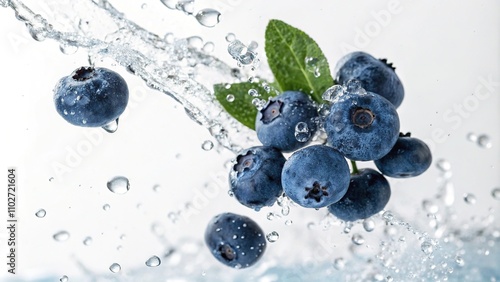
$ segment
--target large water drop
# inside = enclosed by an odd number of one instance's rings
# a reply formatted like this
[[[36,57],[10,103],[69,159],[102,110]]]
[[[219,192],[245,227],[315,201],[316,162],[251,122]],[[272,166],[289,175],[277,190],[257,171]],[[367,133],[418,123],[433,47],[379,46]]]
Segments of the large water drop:
[[[116,263],[114,263],[110,265],[109,270],[114,273],[117,273],[121,271],[121,267],[120,264]]]
[[[157,256],[153,256],[149,258],[145,263],[148,267],[156,267],[160,265],[161,263],[161,261],[159,257]]]
[[[116,176],[107,182],[107,186],[110,191],[117,194],[124,194],[128,192],[130,188],[130,184],[128,179],[126,177],[120,176]]]
[[[35,214],[38,218],[42,218],[45,217],[46,213],[47,212],[43,209],[38,210]]]
[[[59,242],[62,242],[68,240],[70,238],[70,234],[66,231],[62,231],[58,232],[53,235],[53,239]]]
[[[207,8],[207,9],[200,10],[195,16],[195,17],[200,24],[207,27],[213,27],[217,25],[220,21],[220,18],[221,14],[219,11],[212,9]]]
[[[275,231],[273,231],[271,232],[266,235],[266,239],[271,243],[272,243],[276,242],[279,238],[279,234]]]

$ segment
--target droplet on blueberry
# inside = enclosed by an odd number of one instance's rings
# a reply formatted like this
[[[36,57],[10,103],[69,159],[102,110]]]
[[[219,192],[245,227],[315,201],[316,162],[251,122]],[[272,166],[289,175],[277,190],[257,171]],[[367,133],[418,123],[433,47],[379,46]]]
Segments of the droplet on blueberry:
[[[277,100],[275,101],[270,101],[268,105],[263,109],[261,110],[262,116],[262,122],[266,124],[271,122],[281,114],[281,110],[283,103],[282,101]]]
[[[371,125],[375,119],[375,115],[368,109],[361,108],[357,108],[352,116],[352,120],[355,125],[361,128],[365,128]]]

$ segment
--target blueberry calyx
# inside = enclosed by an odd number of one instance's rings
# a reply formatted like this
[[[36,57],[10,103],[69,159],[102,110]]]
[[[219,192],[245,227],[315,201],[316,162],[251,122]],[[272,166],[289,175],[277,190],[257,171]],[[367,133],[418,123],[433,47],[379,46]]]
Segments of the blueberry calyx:
[[[95,69],[92,67],[81,67],[76,70],[75,70],[73,75],[72,78],[77,81],[84,81],[92,78],[95,74]]]
[[[396,68],[394,67],[392,63],[388,63],[387,59],[383,58],[384,59],[379,59],[379,61],[380,61],[390,68],[391,68],[394,72]]]
[[[236,160],[238,162],[233,166],[234,170],[238,172],[238,174],[246,170],[248,170],[253,166],[254,162],[254,156],[253,152],[249,150],[245,155],[239,155]]]
[[[323,186],[322,186],[316,181],[315,180],[312,187],[306,187],[305,189],[308,193],[304,196],[305,199],[312,198],[317,202],[319,203],[321,199],[322,196],[328,196],[327,187]]]
[[[266,124],[269,123],[281,115],[282,105],[283,107],[283,102],[278,100],[274,101],[270,101],[268,105],[263,109],[261,110],[262,116],[261,121]]]
[[[353,124],[361,128],[365,128],[370,126],[373,122],[375,118],[375,116],[371,110],[362,108],[357,108],[354,112],[352,116],[352,120]]]
[[[399,137],[411,137],[411,132],[404,133],[400,132],[399,135]]]
[[[223,258],[228,261],[231,261],[235,259],[236,255],[235,251],[229,245],[225,244],[224,244],[220,246],[219,251],[222,257]]]

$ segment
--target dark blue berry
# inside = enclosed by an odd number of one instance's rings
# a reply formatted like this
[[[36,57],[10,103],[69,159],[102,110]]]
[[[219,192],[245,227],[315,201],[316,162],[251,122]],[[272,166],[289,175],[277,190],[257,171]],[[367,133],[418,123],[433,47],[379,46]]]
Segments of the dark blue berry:
[[[350,176],[349,168],[345,159],[338,151],[330,147],[322,145],[313,145],[299,150],[292,154],[283,167],[282,180],[282,184],[285,194],[296,203],[304,207],[313,208],[319,208],[327,206],[340,200],[347,190]]]
[[[213,256],[222,263],[233,268],[245,268],[253,265],[261,258],[266,248],[266,241],[264,233],[258,224],[248,217],[231,213],[223,213],[214,217],[209,223],[205,232],[205,242]]]
[[[318,115],[317,109],[310,97],[303,93],[298,91],[286,91],[279,95],[270,99],[262,110],[258,111],[256,119],[256,130],[258,138],[263,145],[275,147],[285,152],[290,152],[300,148],[308,144],[312,138],[317,129]]]
[[[125,81],[120,75],[115,72],[105,68],[81,67],[74,71],[71,75],[64,77],[59,81],[54,90],[54,101],[57,111],[65,120],[74,125],[86,127],[101,127],[117,119],[123,112],[128,102],[129,93],[127,85]]]
[[[395,143],[398,137],[400,126],[399,118],[395,108],[391,103],[384,98],[371,92],[365,94],[351,93],[347,92],[337,96],[333,101],[330,112],[325,121],[325,130],[327,134],[329,143],[346,157],[352,160],[366,161],[379,159],[388,153]]]
[[[348,54],[341,59],[336,66],[337,72],[337,80],[339,84],[344,84],[353,79],[359,80],[366,91],[372,92],[380,95],[388,100],[397,108],[402,103],[404,96],[404,89],[402,84],[395,72],[395,70],[392,64],[388,64],[386,59],[379,60],[368,54],[363,52],[354,52]]]
[[[389,183],[384,176],[375,170],[369,168],[361,169],[357,172],[352,174],[348,190],[346,194],[337,202],[327,207],[330,212],[338,218],[345,221],[353,221],[361,219],[365,219],[383,210],[390,198],[391,192]]]
[[[432,155],[430,149],[424,142],[417,138],[410,137],[409,135],[401,135],[389,153],[380,159],[375,161],[375,164],[382,173],[387,176],[397,178],[402,178],[418,176],[424,172],[430,167],[432,160]]]
[[[264,206],[272,206],[283,191],[281,184],[281,172],[286,159],[278,149],[272,147],[262,146],[257,146],[246,149],[239,153],[236,158],[236,162],[231,169],[229,177],[231,190],[237,200],[242,204],[250,208],[257,210]]]

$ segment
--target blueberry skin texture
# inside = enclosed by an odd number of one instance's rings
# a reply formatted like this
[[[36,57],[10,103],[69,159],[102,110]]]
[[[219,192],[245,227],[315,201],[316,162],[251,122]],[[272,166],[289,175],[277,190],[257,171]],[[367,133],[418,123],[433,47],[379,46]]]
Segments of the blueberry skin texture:
[[[382,96],[391,102],[396,108],[399,107],[403,100],[404,96],[404,89],[400,80],[391,64],[387,64],[385,60],[379,60],[364,52],[352,52],[340,59],[336,67],[337,80],[339,84],[344,84],[350,80],[355,79],[359,80],[366,91],[373,92]]]
[[[402,136],[398,138],[396,143],[389,153],[380,159],[374,162],[376,166],[384,175],[395,178],[405,178],[417,176],[426,171],[430,166],[432,162],[432,155],[430,149],[424,142],[417,138]]]
[[[205,242],[211,253],[218,261],[230,267],[237,268],[244,268],[249,267],[256,263],[262,256],[266,248],[266,241],[264,233],[258,224],[248,217],[231,213],[223,213],[216,216],[209,222],[205,231],[204,238]]]
[[[296,91],[286,91],[281,94],[270,99],[262,110],[258,111],[256,119],[256,131],[258,138],[263,145],[277,148],[284,152],[290,152],[298,149],[308,144],[317,129],[316,119],[318,118],[318,111],[310,97],[302,92]],[[295,127],[299,122],[303,122],[307,125],[309,132],[309,139],[298,141],[295,135]]]
[[[256,146],[244,150],[239,153],[236,159],[236,163],[232,167],[229,174],[230,189],[237,200],[243,205],[256,210],[260,210],[264,206],[272,206],[278,197],[282,194],[283,190],[281,183],[281,177],[282,169],[286,159],[278,149],[266,146]]]
[[[383,210],[390,198],[391,192],[390,186],[386,178],[376,170],[368,168],[361,169],[356,173],[352,174],[348,190],[341,200],[329,206],[328,207],[329,212],[338,218],[344,221],[353,221],[361,219],[365,219]]]
[[[332,204],[338,201],[343,197],[347,190],[349,183],[350,176],[348,164],[344,157],[336,149],[323,145],[313,145],[304,148],[293,153],[285,163],[281,178],[284,191],[288,197],[301,206],[309,208],[321,208]]]
[[[347,93],[337,96],[332,103],[330,112],[325,121],[325,129],[330,145],[340,151],[347,158],[353,160],[365,161],[374,160],[381,158],[388,153],[396,142],[398,138],[400,127],[399,117],[395,107],[386,99],[374,93],[368,92],[364,94]]]
[[[124,111],[128,102],[129,94],[128,88],[124,79],[117,73],[111,70],[104,68],[82,67],[75,70],[71,75],[61,78],[54,89],[54,101],[57,112],[68,122],[76,126],[89,127],[101,127],[117,119]]]

